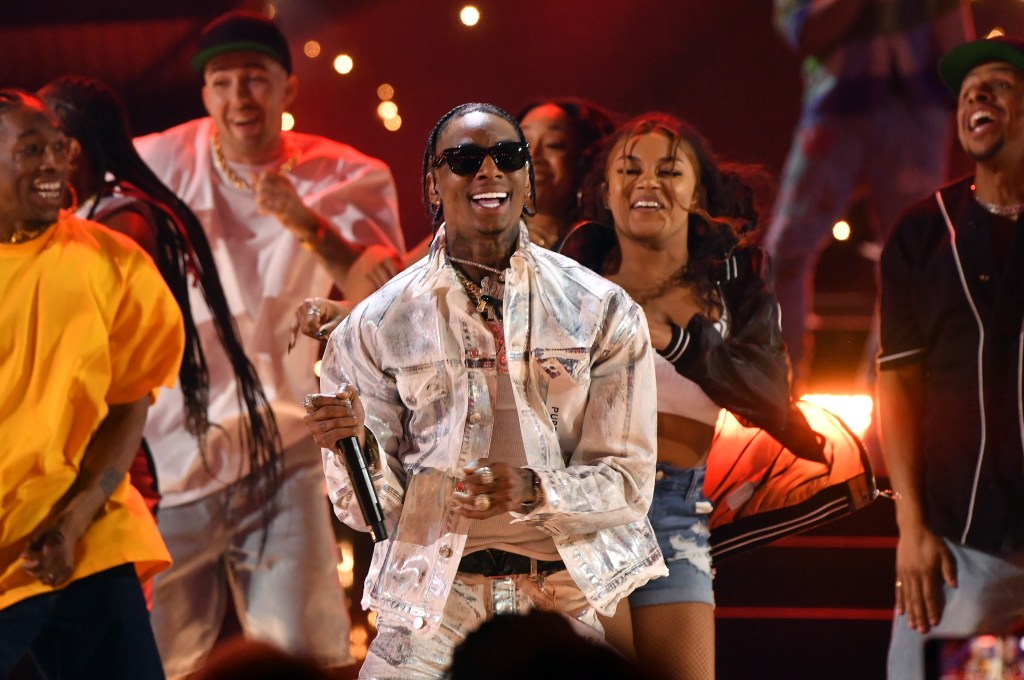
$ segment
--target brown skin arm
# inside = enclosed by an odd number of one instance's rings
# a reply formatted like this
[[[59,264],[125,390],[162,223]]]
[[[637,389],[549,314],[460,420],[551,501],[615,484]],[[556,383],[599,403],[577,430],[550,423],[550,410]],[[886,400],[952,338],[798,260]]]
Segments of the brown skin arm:
[[[925,519],[924,459],[918,439],[919,425],[924,389],[924,367],[919,363],[910,365],[879,372],[878,388],[883,452],[893,490],[899,495],[896,501],[896,517],[899,533],[896,555],[896,578],[899,585],[895,590],[897,611],[907,614],[908,626],[924,634],[941,619],[943,604],[942,582],[956,588],[956,569],[952,556],[943,542],[927,525]]]
[[[108,414],[100,424],[87,446],[82,459],[79,474],[73,485],[53,509],[50,516],[33,535],[28,546],[21,555],[21,567],[30,575],[45,584],[55,586],[65,582],[73,573],[75,548],[110,496],[123,480],[139,448],[150,399],[148,394],[135,402],[110,405]]]

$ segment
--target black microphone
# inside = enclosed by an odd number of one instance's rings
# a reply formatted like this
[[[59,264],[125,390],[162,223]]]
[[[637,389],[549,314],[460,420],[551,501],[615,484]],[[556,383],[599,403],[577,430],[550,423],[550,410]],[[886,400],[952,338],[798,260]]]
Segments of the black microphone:
[[[371,537],[374,543],[387,539],[387,533],[384,522],[384,516],[370,474],[369,467],[356,437],[352,436],[341,439],[336,442],[336,446],[340,451],[362,514],[364,522],[368,525]]]

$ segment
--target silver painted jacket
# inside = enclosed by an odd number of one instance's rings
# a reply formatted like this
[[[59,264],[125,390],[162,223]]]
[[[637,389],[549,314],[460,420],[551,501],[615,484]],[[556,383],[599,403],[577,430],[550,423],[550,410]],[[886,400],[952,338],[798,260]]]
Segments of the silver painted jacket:
[[[656,456],[656,392],[652,351],[644,313],[620,288],[569,259],[530,244],[524,226],[507,272],[503,312],[507,358],[529,467],[539,476],[545,500],[528,514],[511,513],[515,522],[524,522],[552,536],[566,567],[594,607],[607,614],[635,588],[667,572],[647,515],[653,492]],[[489,454],[496,383],[496,342],[445,261],[445,233],[442,225],[428,255],[359,305],[331,337],[322,366],[322,390],[333,393],[343,381],[356,386],[366,409],[366,423],[379,443],[382,460],[373,477],[389,529],[389,539],[376,545],[361,604],[404,620],[411,629],[427,636],[436,630],[462,555],[470,520],[458,515],[450,503],[452,487],[466,464]],[[337,517],[354,529],[366,529],[342,462],[325,448],[325,474]]]

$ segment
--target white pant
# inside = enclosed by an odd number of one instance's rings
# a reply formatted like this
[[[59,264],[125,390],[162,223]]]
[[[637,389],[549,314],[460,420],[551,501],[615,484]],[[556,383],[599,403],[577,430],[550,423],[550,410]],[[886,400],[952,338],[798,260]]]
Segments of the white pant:
[[[249,501],[241,483],[195,502],[159,510],[158,525],[174,561],[172,568],[158,575],[154,582],[152,623],[167,676],[172,677],[188,674],[201,667],[217,638],[225,612],[229,588],[246,638],[266,641],[296,655],[312,659],[328,667],[352,664],[349,649],[349,620],[346,600],[337,573],[338,557],[321,468],[315,464],[288,469],[283,475],[274,513],[268,524],[263,559],[259,558],[264,525],[261,507]],[[285,451],[285,459],[295,456],[297,446]]]
[[[925,676],[925,646],[928,639],[964,638],[979,634],[1008,632],[1024,618],[1024,549],[1008,555],[994,555],[946,541],[947,547],[951,550],[956,564],[957,588],[944,587],[945,604],[939,624],[923,636],[908,627],[905,615],[895,617],[888,661],[888,680],[922,680]]]
[[[603,641],[603,630],[595,612],[568,572],[563,570],[546,576],[517,575],[505,578],[493,578],[459,572],[454,581],[438,631],[430,638],[419,637],[403,626],[392,626],[385,613],[377,617],[378,634],[371,644],[358,677],[379,680],[411,680],[443,678],[451,662],[455,647],[486,620],[495,614],[492,602],[502,599],[499,589],[505,592],[514,587],[515,611],[521,614],[534,609],[553,611],[565,615],[577,633],[591,641]]]

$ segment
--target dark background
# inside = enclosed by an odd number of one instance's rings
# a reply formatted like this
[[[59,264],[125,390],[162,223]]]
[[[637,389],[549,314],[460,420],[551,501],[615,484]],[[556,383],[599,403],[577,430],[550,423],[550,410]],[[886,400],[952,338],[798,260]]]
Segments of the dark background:
[[[719,154],[733,160],[762,164],[778,176],[800,105],[799,61],[771,27],[771,3],[766,0],[668,0],[648,2],[597,0],[477,0],[482,17],[477,27],[467,28],[457,18],[463,3],[449,0],[277,0],[276,18],[291,41],[300,91],[295,107],[296,129],[339,139],[389,163],[397,182],[403,226],[410,244],[427,234],[427,221],[418,195],[423,144],[432,125],[447,109],[466,101],[490,101],[513,112],[530,99],[566,95],[579,95],[628,114],[661,108],[689,119],[709,138]],[[134,132],[141,135],[203,114],[199,78],[188,65],[201,27],[219,13],[237,7],[261,10],[262,1],[192,0],[42,0],[16,3],[4,0],[0,9],[0,85],[36,89],[57,75],[72,72],[104,79],[120,93],[130,110]],[[1012,32],[1024,32],[1024,5],[1018,0],[980,0],[972,4],[980,35],[996,24]],[[386,131],[376,113],[378,84],[391,83],[404,125],[396,132]],[[333,56],[342,51],[354,57],[355,69],[344,77],[332,71]],[[303,56],[302,45],[309,39],[319,40],[323,51],[315,60]]]
[[[800,62],[773,30],[769,0],[476,0],[483,17],[475,28],[465,28],[457,18],[463,3],[449,0],[277,0],[277,19],[291,41],[301,91],[293,108],[297,129],[344,141],[390,164],[398,187],[403,228],[410,246],[429,232],[420,199],[420,167],[425,139],[434,122],[455,104],[487,100],[514,112],[528,100],[563,95],[582,96],[627,114],[660,108],[691,120],[726,159],[761,164],[778,177],[800,107]],[[718,672],[723,680],[882,678],[892,602],[893,524],[891,505],[882,500],[854,517],[717,565]],[[36,89],[60,74],[77,73],[108,81],[126,101],[136,134],[154,131],[204,114],[199,94],[201,81],[189,66],[201,27],[220,12],[239,7],[261,10],[264,3],[217,0],[43,0],[15,2],[0,0],[0,85]],[[862,205],[854,203],[848,218],[855,232],[849,242],[830,244],[819,263],[815,294],[816,312],[831,319],[830,328],[818,328],[814,372],[818,383],[848,387],[858,368],[874,298],[872,266],[860,246],[873,235]],[[980,0],[971,4],[979,36],[996,26],[1024,35],[1024,1]],[[369,541],[339,526],[340,539],[356,547],[356,586],[348,591],[355,624],[365,632],[365,615],[358,607],[358,589],[368,561]],[[391,83],[404,125],[396,132],[386,131],[376,113],[378,84]],[[349,76],[336,75],[331,64],[338,52],[350,53],[356,64]],[[321,42],[322,55],[312,60],[302,55],[302,44],[311,39]],[[961,154],[953,151],[955,174],[969,169]]]

